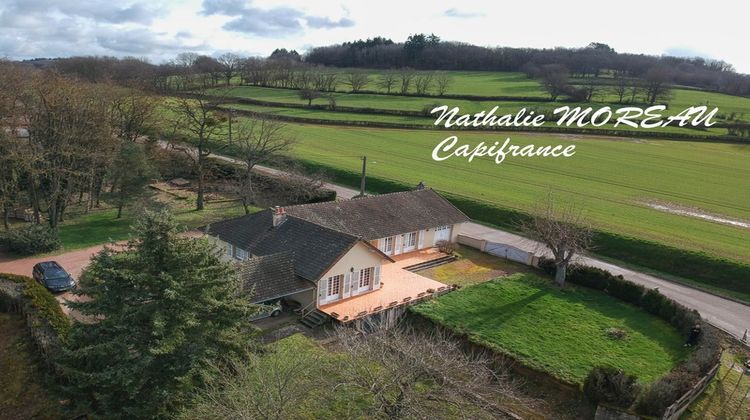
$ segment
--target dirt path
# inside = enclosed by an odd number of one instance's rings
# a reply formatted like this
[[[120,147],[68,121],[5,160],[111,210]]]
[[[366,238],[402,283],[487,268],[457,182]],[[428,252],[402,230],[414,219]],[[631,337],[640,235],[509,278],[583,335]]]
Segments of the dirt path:
[[[0,259],[0,273],[7,273],[27,276],[31,277],[33,266],[39,262],[48,261],[56,261],[77,280],[83,270],[89,263],[93,255],[103,249],[103,245],[99,245],[92,247],[52,256],[23,258],[17,259],[4,258]],[[65,302],[79,300],[81,297],[73,295],[70,291],[54,295],[60,304],[64,313],[74,319],[81,319],[80,315],[71,311]]]

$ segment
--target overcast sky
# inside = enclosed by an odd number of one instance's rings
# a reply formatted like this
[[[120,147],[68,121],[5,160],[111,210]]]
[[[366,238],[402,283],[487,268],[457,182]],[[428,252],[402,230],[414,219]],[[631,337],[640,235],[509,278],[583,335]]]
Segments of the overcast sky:
[[[750,73],[750,55],[747,48],[747,17],[750,13],[750,2],[718,0],[698,4],[684,1],[633,0],[617,2],[540,0],[534,1],[453,1],[365,0],[349,1],[293,0],[266,1],[254,0],[107,0],[0,0],[0,56],[18,59],[80,55],[139,56],[158,63],[170,59],[183,50],[216,55],[229,50],[244,55],[269,54],[273,49],[283,47],[303,51],[311,47],[382,35],[400,42],[413,33],[435,33],[444,40],[461,41],[486,46],[541,47],[580,47],[594,41],[607,43],[618,51],[661,55],[699,56],[728,60],[739,72]]]

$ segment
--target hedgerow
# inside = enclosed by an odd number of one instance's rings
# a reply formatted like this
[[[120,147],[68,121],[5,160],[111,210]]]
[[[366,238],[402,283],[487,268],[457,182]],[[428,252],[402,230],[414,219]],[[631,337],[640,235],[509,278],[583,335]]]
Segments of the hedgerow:
[[[71,326],[70,321],[67,316],[63,313],[59,303],[49,291],[30,277],[4,273],[0,273],[0,280],[5,280],[24,285],[23,295],[27,298],[39,317],[46,321],[53,328],[62,342],[66,339]]]

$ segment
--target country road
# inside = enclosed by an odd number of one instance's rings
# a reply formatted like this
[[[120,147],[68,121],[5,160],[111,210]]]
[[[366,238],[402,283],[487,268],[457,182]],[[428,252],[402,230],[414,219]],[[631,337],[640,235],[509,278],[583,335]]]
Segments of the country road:
[[[621,267],[615,264],[588,256],[582,256],[576,261],[589,265],[605,269],[616,275],[620,275],[629,280],[649,288],[658,288],[663,294],[688,307],[698,310],[703,318],[711,324],[738,338],[742,337],[746,329],[750,329],[750,306],[727,299],[687,286],[676,283],[648,274]],[[461,234],[471,237],[514,246],[520,249],[540,255],[548,255],[549,250],[542,244],[524,237],[498,229],[472,222],[464,225]],[[325,183],[326,188],[336,191],[338,199],[350,199],[359,194],[358,190],[330,183]],[[256,166],[255,170],[260,173],[271,175],[281,175],[284,171],[262,166]],[[237,164],[243,164],[242,160],[220,155],[211,155],[211,158]],[[161,147],[169,147],[166,142],[160,142]]]

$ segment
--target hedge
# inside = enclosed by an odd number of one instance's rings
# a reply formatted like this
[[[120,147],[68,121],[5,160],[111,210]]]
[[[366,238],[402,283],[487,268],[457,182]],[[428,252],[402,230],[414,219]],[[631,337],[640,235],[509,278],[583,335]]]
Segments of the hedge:
[[[660,293],[657,289],[647,290],[642,286],[626,280],[621,276],[614,276],[608,271],[586,266],[572,265],[568,271],[566,281],[584,286],[592,285],[599,290],[639,307],[667,322],[683,334],[687,334],[695,325],[701,325],[702,334],[694,351],[679,365],[640,392],[634,406],[635,410],[641,415],[659,416],[670,405],[680,397],[718,362],[721,352],[718,335],[714,329],[703,322],[698,312],[676,302]],[[590,373],[590,384],[583,390],[595,403],[605,402],[626,408],[631,404],[621,404],[625,401],[633,402],[632,390],[625,386],[616,387],[610,381],[619,378],[611,372],[599,369]],[[549,275],[553,275],[555,270],[554,260],[542,257],[539,262],[539,268]],[[624,395],[616,395],[616,391],[621,391]]]
[[[30,277],[4,273],[0,273],[0,282],[5,281],[22,285],[22,291],[23,297],[27,298],[36,315],[50,326],[54,330],[61,341],[66,339],[71,326],[70,320],[63,312],[59,303],[51,293],[43,286]],[[6,293],[5,300],[11,299]]]

